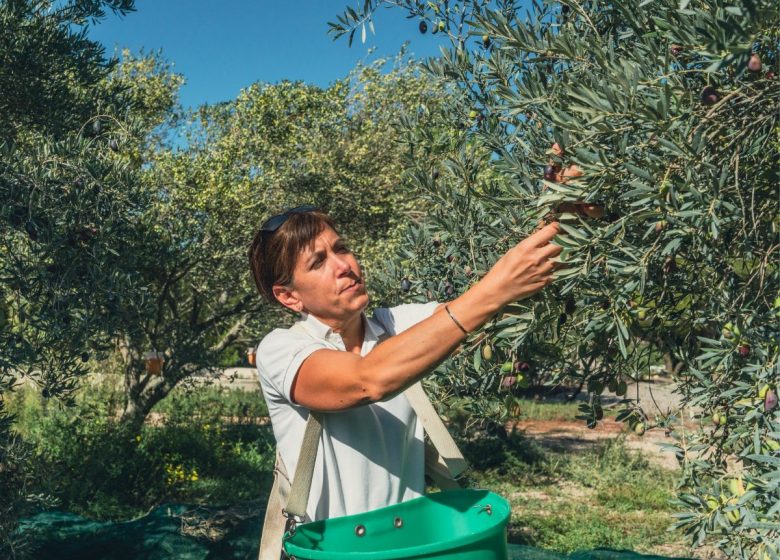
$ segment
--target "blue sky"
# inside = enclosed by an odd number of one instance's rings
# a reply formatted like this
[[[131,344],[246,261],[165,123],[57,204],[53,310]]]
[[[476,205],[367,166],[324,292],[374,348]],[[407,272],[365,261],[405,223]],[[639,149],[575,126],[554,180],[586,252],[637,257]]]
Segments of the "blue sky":
[[[362,45],[358,31],[350,49],[345,36],[335,42],[327,33],[329,21],[334,21],[346,6],[355,6],[355,0],[275,0],[136,0],[136,11],[124,17],[109,15],[90,29],[88,36],[105,44],[107,55],[127,47],[135,54],[162,49],[162,56],[173,63],[175,71],[184,75],[186,82],[181,91],[181,102],[185,107],[234,99],[241,89],[257,81],[274,82],[289,79],[325,86],[346,75],[359,60],[367,60],[368,48],[375,47],[372,57],[396,55],[404,41],[409,41],[409,52],[417,57],[435,56],[445,41],[440,36],[419,34],[417,20],[407,18],[401,9],[380,9],[375,20],[375,36],[368,31],[366,43]]]

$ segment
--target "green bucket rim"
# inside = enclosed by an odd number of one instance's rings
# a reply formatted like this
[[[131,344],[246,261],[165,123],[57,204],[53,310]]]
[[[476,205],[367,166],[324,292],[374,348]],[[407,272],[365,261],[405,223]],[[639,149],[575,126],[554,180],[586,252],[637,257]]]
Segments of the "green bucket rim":
[[[393,560],[401,554],[405,557],[423,556],[465,546],[481,540],[486,540],[494,533],[503,533],[511,512],[508,501],[499,495],[487,490],[467,489],[445,491],[423,496],[382,509],[407,509],[416,501],[427,500],[434,496],[443,496],[447,494],[483,494],[482,501],[490,500],[494,515],[498,514],[492,524],[479,531],[466,533],[459,537],[449,540],[440,540],[436,542],[409,547],[375,551],[360,551],[352,552],[348,551],[320,550],[303,548],[289,541],[291,537],[288,531],[284,536],[284,550],[290,556],[307,560],[331,560],[335,557],[354,560]],[[356,514],[337,518],[347,525],[350,519],[360,518],[366,514]],[[314,523],[323,523],[328,520],[322,520]]]

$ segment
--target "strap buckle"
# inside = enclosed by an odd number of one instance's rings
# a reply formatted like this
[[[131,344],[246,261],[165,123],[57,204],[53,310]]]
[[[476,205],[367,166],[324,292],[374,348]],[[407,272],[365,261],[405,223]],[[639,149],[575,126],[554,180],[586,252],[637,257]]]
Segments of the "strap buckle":
[[[282,511],[283,516],[287,519],[285,526],[285,532],[289,532],[290,536],[294,536],[297,526],[298,525],[304,523],[304,518],[300,516],[290,513],[284,508]]]

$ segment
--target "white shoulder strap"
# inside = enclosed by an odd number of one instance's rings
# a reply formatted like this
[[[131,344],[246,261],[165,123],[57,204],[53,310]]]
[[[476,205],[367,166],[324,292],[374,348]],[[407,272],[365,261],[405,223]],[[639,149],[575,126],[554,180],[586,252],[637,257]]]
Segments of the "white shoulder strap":
[[[285,467],[280,455],[277,450],[274,471],[274,481],[267,504],[264,519],[260,541],[258,560],[280,560],[286,523],[286,519],[283,514],[283,508],[287,502],[290,490],[290,481]]]
[[[430,453],[426,453],[426,461],[428,465],[441,463],[452,478],[456,477],[464,472],[468,466],[460,450],[427,396],[420,382],[411,386],[404,392],[416,414],[421,421],[437,455],[432,463]]]

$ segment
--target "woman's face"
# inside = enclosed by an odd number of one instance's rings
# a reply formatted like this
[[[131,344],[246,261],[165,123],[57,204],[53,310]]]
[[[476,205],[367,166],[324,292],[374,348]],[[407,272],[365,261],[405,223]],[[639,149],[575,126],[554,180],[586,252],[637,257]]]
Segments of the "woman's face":
[[[350,249],[333,229],[326,227],[315,240],[313,250],[306,248],[298,258],[294,272],[291,286],[274,285],[274,293],[281,303],[298,312],[305,311],[319,318],[346,319],[364,310],[369,301],[359,264]]]

